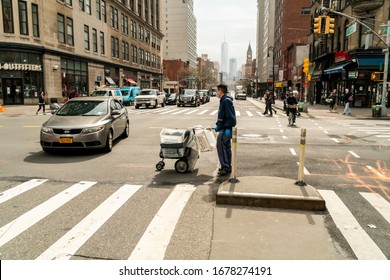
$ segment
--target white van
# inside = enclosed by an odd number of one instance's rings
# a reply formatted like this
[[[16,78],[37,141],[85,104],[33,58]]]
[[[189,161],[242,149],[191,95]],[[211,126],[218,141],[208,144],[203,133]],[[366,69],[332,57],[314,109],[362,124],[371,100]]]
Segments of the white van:
[[[123,97],[121,92],[120,89],[116,88],[107,87],[103,87],[103,88],[96,89],[91,95],[92,96],[112,96],[119,100],[120,103],[123,104]]]

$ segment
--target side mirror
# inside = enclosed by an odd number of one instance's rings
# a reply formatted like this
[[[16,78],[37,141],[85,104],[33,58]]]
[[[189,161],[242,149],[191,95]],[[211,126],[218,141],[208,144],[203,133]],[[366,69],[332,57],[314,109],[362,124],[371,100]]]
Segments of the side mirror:
[[[111,114],[112,116],[116,116],[121,114],[121,111],[116,109],[112,111]]]

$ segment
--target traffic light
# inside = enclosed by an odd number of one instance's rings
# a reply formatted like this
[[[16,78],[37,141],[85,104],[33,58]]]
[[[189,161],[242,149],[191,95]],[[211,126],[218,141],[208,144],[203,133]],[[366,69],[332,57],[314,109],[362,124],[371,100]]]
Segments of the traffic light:
[[[309,70],[309,58],[305,58],[303,62],[303,72],[306,74],[308,74]]]
[[[314,23],[313,28],[314,26],[313,33],[320,34],[321,34],[321,23],[322,17],[317,17],[315,18],[314,19]]]
[[[335,19],[328,16],[326,16],[326,23],[325,30],[325,34],[333,34],[334,32],[334,23]]]
[[[371,75],[371,80],[374,81],[378,82],[383,81],[384,72],[373,72]]]

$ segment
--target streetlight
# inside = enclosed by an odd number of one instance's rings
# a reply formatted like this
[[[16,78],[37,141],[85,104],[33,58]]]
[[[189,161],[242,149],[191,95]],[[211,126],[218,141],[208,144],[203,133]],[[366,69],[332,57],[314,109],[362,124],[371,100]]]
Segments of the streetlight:
[[[268,46],[267,57],[270,57],[270,51],[272,51],[272,93],[274,97],[275,93],[274,95],[275,79],[274,68],[275,54],[275,50],[273,46],[270,46],[269,48]]]

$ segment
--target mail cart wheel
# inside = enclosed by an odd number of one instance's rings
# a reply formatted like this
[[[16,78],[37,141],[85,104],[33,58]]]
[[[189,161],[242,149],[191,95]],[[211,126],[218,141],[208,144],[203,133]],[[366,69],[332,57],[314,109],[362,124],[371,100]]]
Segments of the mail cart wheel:
[[[156,164],[156,168],[159,172],[160,171],[164,168],[165,164],[163,161],[161,161]]]
[[[189,166],[187,161],[185,160],[180,159],[176,161],[175,166],[175,170],[179,173],[186,173],[188,170]]]

